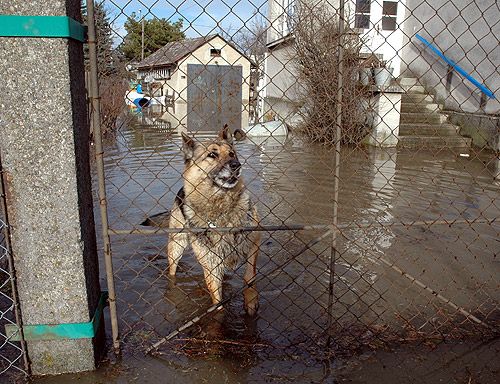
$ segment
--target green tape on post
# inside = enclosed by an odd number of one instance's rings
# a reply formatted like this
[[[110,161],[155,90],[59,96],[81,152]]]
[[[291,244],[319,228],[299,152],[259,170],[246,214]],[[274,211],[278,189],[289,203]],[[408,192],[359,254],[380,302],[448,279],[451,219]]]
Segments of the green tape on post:
[[[102,292],[97,308],[91,321],[84,323],[73,323],[46,325],[48,324],[32,325],[24,325],[22,327],[25,340],[33,341],[46,340],[72,339],[93,338],[95,335],[99,326],[102,316],[103,309],[106,303],[108,296],[108,292]],[[16,341],[20,341],[21,339],[18,326],[14,324],[5,325],[6,335],[9,340]]]
[[[62,38],[70,38],[82,42],[86,42],[86,27],[75,20],[67,16],[32,16],[10,15],[0,15],[0,37],[29,37]]]

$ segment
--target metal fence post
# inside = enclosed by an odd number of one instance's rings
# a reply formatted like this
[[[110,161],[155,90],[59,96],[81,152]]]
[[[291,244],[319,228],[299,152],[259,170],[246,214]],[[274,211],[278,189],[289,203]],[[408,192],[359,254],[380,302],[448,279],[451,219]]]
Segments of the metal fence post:
[[[110,308],[110,313],[113,343],[114,352],[119,352],[119,339],[115,289],[113,271],[111,247],[108,226],[107,204],[105,183],[102,141],[102,135],[100,119],[100,107],[99,84],[97,61],[97,54],[96,39],[94,7],[93,0],[87,0],[88,20],[88,35],[90,70],[90,93],[92,113],[91,114],[92,118],[91,122],[93,130],[96,155],[96,160],[99,194],[99,203],[101,216],[105,263],[106,269],[107,283],[109,295],[108,299]]]
[[[328,315],[328,321],[327,332],[331,327],[333,322],[332,315],[334,300],[334,285],[335,263],[338,258],[337,239],[339,232],[337,227],[338,221],[338,209],[340,166],[340,162],[342,114],[343,78],[343,67],[344,47],[343,43],[344,25],[344,0],[341,0],[339,6],[339,16],[338,23],[339,33],[338,66],[337,89],[335,97],[336,109],[335,142],[334,173],[333,204],[332,208],[333,212],[332,223],[334,227],[332,235],[331,253],[330,257],[329,266],[330,275],[329,288]],[[330,342],[330,338],[328,338],[328,345]]]
[[[71,27],[67,35],[50,36],[56,29],[52,21],[78,27],[81,17],[79,0],[51,3],[49,8],[46,2],[13,0],[0,4],[0,13],[12,20],[12,26],[21,25],[25,27],[17,36],[0,38],[0,64],[5,92],[2,92],[2,123],[0,127],[0,147],[6,184],[6,197],[11,233],[11,243],[17,277],[24,331],[33,374],[52,374],[92,370],[103,341],[103,327],[98,327],[97,334],[87,332],[82,336],[62,331],[77,324],[93,331],[92,323],[100,299],[96,242],[90,176],[89,151],[89,128],[87,124],[83,61],[82,36],[74,36]],[[31,26],[39,22],[35,35],[28,36]]]

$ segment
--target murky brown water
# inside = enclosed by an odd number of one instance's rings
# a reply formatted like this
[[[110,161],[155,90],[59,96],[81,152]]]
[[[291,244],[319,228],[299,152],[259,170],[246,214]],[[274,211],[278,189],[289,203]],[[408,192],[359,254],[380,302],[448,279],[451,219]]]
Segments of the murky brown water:
[[[437,153],[345,148],[342,153],[338,222],[342,225],[335,268],[333,318],[329,319],[326,312],[329,296],[331,237],[298,255],[305,243],[320,235],[322,231],[265,233],[259,265],[260,310],[257,319],[249,319],[244,314],[241,295],[236,294],[223,313],[202,322],[180,336],[181,341],[165,346],[158,357],[144,357],[142,350],[207,308],[211,303],[205,289],[201,270],[191,254],[183,257],[175,284],[166,278],[166,234],[113,236],[112,241],[122,336],[125,352],[122,361],[107,365],[97,374],[78,376],[81,382],[228,382],[329,382],[347,380],[351,382],[400,382],[420,377],[422,382],[467,382],[465,365],[472,369],[471,377],[482,371],[482,382],[492,382],[499,363],[486,362],[500,349],[499,342],[439,345],[435,353],[438,364],[446,373],[428,377],[425,367],[410,374],[411,361],[430,359],[428,347],[400,348],[396,355],[380,352],[324,362],[325,329],[331,320],[335,351],[355,345],[358,337],[372,337],[374,332],[388,326],[387,333],[408,334],[408,329],[424,332],[448,331],[456,326],[446,320],[458,317],[457,312],[388,266],[394,265],[484,321],[499,326],[498,260],[500,224],[481,222],[500,217],[500,188],[493,180],[488,155],[464,158],[442,151]],[[247,140],[236,145],[244,167],[246,182],[265,224],[330,224],[333,217],[333,152],[321,146],[306,144],[295,138],[255,142]],[[179,137],[143,125],[124,129],[107,146],[105,163],[111,228],[136,229],[145,217],[169,209],[181,184],[182,160]],[[233,296],[241,287],[240,272],[228,275],[224,288],[225,297]],[[356,328],[351,337],[336,338],[337,331]],[[192,339],[205,337],[223,342],[200,343]],[[432,225],[400,225],[421,221],[438,221]],[[442,226],[443,221],[459,223]]]

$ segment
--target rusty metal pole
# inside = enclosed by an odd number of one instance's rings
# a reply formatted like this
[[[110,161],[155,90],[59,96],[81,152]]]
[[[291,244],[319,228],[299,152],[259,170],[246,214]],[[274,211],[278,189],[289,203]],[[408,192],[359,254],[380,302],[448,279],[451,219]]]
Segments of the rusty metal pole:
[[[102,136],[100,120],[100,100],[98,79],[97,56],[94,5],[93,0],[87,0],[88,24],[88,38],[90,69],[90,93],[92,112],[92,122],[94,137],[95,151],[98,181],[98,190],[102,229],[106,273],[112,334],[114,352],[118,354],[120,346],[116,304],[116,297],[114,281],[111,246],[108,226],[107,204],[104,171],[102,140]]]
[[[344,65],[343,61],[344,55],[344,46],[343,42],[344,34],[344,14],[345,0],[340,0],[339,9],[339,21],[338,30],[339,34],[338,65],[337,90],[335,101],[336,105],[336,123],[335,146],[334,183],[333,206],[333,213],[332,224],[334,229],[332,233],[332,238],[331,251],[329,263],[330,274],[329,279],[328,321],[328,325],[327,329],[329,333],[333,320],[334,288],[335,268],[335,264],[338,257],[337,241],[338,235],[338,208],[339,188],[341,137],[342,111],[343,81],[343,77]],[[328,346],[330,343],[330,332],[328,338]]]

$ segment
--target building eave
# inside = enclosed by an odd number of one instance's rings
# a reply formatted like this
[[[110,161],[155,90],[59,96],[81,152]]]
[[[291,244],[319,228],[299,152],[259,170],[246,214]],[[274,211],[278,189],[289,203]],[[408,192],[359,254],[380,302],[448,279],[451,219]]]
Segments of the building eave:
[[[162,63],[158,64],[138,67],[135,69],[139,71],[152,70],[162,68],[175,68],[177,65],[177,63]]]
[[[289,34],[279,39],[273,41],[267,44],[266,45],[269,50],[275,49],[276,48],[281,45],[290,44],[292,41],[293,43],[294,38],[293,34],[289,33]]]

